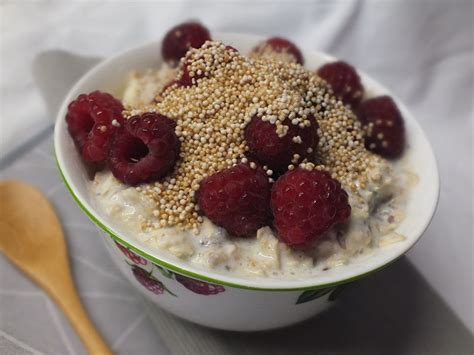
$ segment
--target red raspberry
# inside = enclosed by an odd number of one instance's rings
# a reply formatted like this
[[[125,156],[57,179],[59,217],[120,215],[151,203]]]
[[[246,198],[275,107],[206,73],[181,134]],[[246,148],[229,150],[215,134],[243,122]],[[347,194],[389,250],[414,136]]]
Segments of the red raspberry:
[[[290,118],[284,119],[283,124],[289,127],[287,134],[281,138],[277,135],[275,125],[267,121],[264,121],[255,115],[245,129],[244,136],[251,153],[263,164],[267,165],[276,172],[283,172],[287,170],[288,165],[292,163],[293,158],[296,153],[300,156],[299,160],[310,157],[313,149],[317,146],[319,139],[317,133],[318,125],[313,116],[309,117],[312,126],[301,128],[297,125],[292,125]]]
[[[109,168],[117,179],[129,185],[136,185],[140,183],[154,181],[164,176],[173,168],[175,163],[179,156],[179,152],[180,144],[174,130],[176,123],[172,120],[160,114],[150,112],[140,115],[134,116],[126,120],[122,128],[116,132],[111,141],[107,163]]]
[[[179,79],[175,79],[166,84],[161,91],[160,95],[161,95],[171,86],[176,84],[177,87],[188,87],[196,84],[198,79],[205,77],[204,73],[198,75],[195,72],[192,78],[189,74],[189,64],[185,62],[182,66],[181,72],[181,76]]]
[[[405,131],[403,118],[394,101],[388,96],[382,96],[367,100],[361,103],[358,110],[358,117],[362,124],[367,126],[367,134],[365,138],[365,145],[367,149],[386,158],[397,158],[402,154],[405,144]]]
[[[237,236],[248,236],[254,233],[269,222],[270,214],[269,197],[270,199],[270,184],[266,175],[263,169],[253,169],[249,166],[245,164],[239,164],[235,166],[217,173],[201,181],[199,190],[197,192],[197,201],[201,210],[212,222],[223,227],[230,233]]]
[[[115,242],[115,243],[122,253],[133,262],[137,264],[147,265],[147,260],[131,251],[131,250],[122,245],[117,242]]]
[[[344,104],[349,105],[354,108],[356,108],[360,102],[364,93],[364,89],[361,83],[360,78],[354,67],[343,61],[336,61],[338,62],[329,63],[324,65],[318,69],[317,74],[323,79],[328,82],[336,96],[341,99]]]
[[[320,238],[333,225],[344,222],[350,217],[351,208],[348,202],[348,194],[342,189],[341,184],[330,176],[327,172],[315,170],[307,170],[298,168],[286,173],[276,181],[272,189],[271,198],[271,206],[274,218],[274,225],[282,241],[291,246],[307,247]]]
[[[163,294],[165,289],[163,283],[153,277],[150,272],[149,272],[136,265],[132,265],[132,271],[137,281],[150,291],[158,295]]]
[[[207,40],[211,40],[209,32],[205,27],[198,23],[190,22],[178,25],[171,29],[164,37],[162,45],[162,55],[164,59],[172,65],[176,66],[181,58],[185,56],[186,52],[191,48],[200,48]]]
[[[186,288],[195,293],[203,295],[214,295],[225,291],[225,288],[222,286],[209,283],[189,278],[179,274],[175,274],[175,279]]]
[[[198,76],[196,72],[192,78],[189,74],[189,64],[185,63],[183,66],[182,70],[182,74],[181,78],[177,81],[178,86],[182,86],[187,87],[191,86],[195,84],[197,80],[202,78],[205,76],[203,72],[202,74]]]
[[[252,51],[252,53],[258,56],[267,57],[272,57],[276,55],[278,59],[287,62],[295,62],[303,66],[304,61],[303,56],[301,52],[295,44],[288,40],[283,38],[277,37],[272,37],[261,43],[256,47]]]
[[[164,86],[161,92],[162,93],[166,91],[167,89],[175,84],[178,84],[179,85],[177,80],[173,80],[171,81]]]
[[[84,160],[99,162],[105,160],[107,155],[107,146],[109,139],[123,121],[122,113],[123,109],[121,102],[109,94],[97,91],[87,94],[82,94],[69,104],[66,118],[69,132],[79,149]]]
[[[195,71],[193,76],[191,77],[189,73],[190,62],[186,61],[182,66],[182,73],[180,78],[169,83],[163,88],[162,92],[170,86],[176,83],[178,87],[181,86],[188,87],[197,84],[197,80],[205,77],[205,73],[197,74]],[[225,47],[228,52],[238,52],[235,48],[230,46]]]

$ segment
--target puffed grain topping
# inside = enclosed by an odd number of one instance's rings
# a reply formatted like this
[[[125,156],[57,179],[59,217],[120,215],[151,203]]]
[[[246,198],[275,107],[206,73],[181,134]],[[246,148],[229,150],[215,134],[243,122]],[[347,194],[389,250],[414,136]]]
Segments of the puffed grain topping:
[[[315,74],[294,63],[286,63],[270,58],[247,58],[217,42],[208,41],[199,49],[191,49],[181,61],[181,67],[187,66],[193,85],[186,87],[171,85],[163,93],[157,94],[157,103],[150,106],[134,108],[128,107],[125,113],[126,117],[147,111],[159,112],[177,121],[176,132],[181,143],[180,157],[173,172],[162,181],[143,185],[136,189],[155,200],[156,204],[153,214],[155,221],[143,221],[143,229],[176,226],[197,231],[202,220],[194,196],[201,180],[219,171],[230,167],[240,162],[248,162],[245,154],[248,149],[244,139],[244,129],[254,115],[275,125],[276,132],[281,137],[287,133],[289,127],[282,123],[288,116],[292,125],[311,126],[310,115],[314,115],[318,123],[319,145],[307,151],[314,154],[312,161],[305,160],[300,164],[301,168],[327,170],[351,192],[357,194],[358,189],[366,187],[371,169],[380,164],[383,160],[364,149],[362,128],[352,111],[334,96],[329,86]],[[268,176],[272,176],[273,171],[266,169]],[[287,168],[291,170],[296,167],[293,163]],[[182,73],[182,69],[178,74],[178,80]],[[298,136],[293,141],[298,142]]]

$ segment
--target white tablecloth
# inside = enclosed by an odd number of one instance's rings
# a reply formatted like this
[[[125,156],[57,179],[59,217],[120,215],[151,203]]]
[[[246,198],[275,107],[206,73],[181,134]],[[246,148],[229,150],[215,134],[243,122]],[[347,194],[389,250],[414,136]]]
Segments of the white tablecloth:
[[[190,350],[188,341],[181,349],[161,325],[179,321],[161,314],[166,321],[156,324],[162,337],[156,336],[139,300],[117,273],[97,243],[91,225],[75,206],[57,180],[52,160],[47,127],[52,123],[31,76],[31,62],[40,51],[59,48],[90,56],[106,56],[130,46],[160,37],[172,25],[190,18],[198,18],[212,30],[283,35],[303,46],[326,51],[349,61],[391,88],[413,111],[431,140],[439,160],[442,185],[440,203],[437,214],[425,235],[409,254],[406,265],[398,266],[399,273],[390,271],[380,274],[402,285],[410,285],[422,296],[414,298],[413,293],[402,294],[414,299],[406,313],[388,312],[393,329],[403,328],[400,317],[408,324],[423,326],[423,331],[412,329],[405,351],[443,349],[417,343],[435,337],[443,340],[454,353],[456,342],[465,350],[473,346],[450,310],[473,332],[473,270],[472,159],[474,66],[473,21],[473,1],[416,1],[290,2],[280,1],[255,3],[248,1],[217,2],[207,1],[144,2],[136,1],[114,3],[92,2],[5,2],[1,4],[1,38],[0,166],[3,176],[33,181],[47,193],[59,210],[67,232],[75,275],[84,301],[101,330],[121,353],[147,354],[152,352],[180,354]],[[9,353],[2,349],[34,349],[49,353],[80,353],[81,345],[53,304],[33,285],[1,258],[0,277],[0,353]],[[362,331],[382,331],[364,323],[383,320],[369,317],[354,326],[362,329],[359,337],[346,336],[357,343],[357,351],[374,352],[402,339],[379,334],[378,340],[360,338]],[[358,308],[369,292],[354,293],[355,300],[346,300],[342,309]],[[340,342],[323,342],[324,351],[351,351]],[[264,339],[270,343],[271,337],[252,338],[246,351],[250,355]],[[364,282],[361,290],[379,285],[390,288],[385,280],[378,278]],[[204,339],[208,331],[182,323],[188,334],[199,334]],[[44,138],[40,146],[24,144],[41,132]],[[441,335],[447,318],[458,332]],[[333,315],[342,321],[358,322],[356,316],[345,318],[336,311]],[[332,322],[323,318],[312,323],[321,328]],[[233,342],[233,349],[244,349],[241,342]],[[289,333],[298,339],[297,329]],[[328,331],[325,338],[335,339]],[[220,333],[211,333],[217,340]],[[240,335],[231,338],[246,340]],[[394,304],[397,309],[405,304]]]

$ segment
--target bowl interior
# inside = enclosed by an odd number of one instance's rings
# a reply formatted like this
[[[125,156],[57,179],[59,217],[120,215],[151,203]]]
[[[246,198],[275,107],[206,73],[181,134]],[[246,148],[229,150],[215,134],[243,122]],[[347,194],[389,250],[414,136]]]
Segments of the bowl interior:
[[[367,92],[372,96],[387,94],[392,96],[397,103],[406,123],[408,149],[404,158],[410,168],[419,178],[419,183],[410,190],[406,208],[406,218],[396,231],[405,236],[406,240],[384,248],[376,249],[371,255],[356,258],[347,265],[331,269],[314,277],[292,280],[279,280],[262,278],[252,279],[219,274],[211,271],[197,269],[165,252],[153,249],[139,242],[116,226],[114,222],[93,207],[88,190],[89,176],[67,131],[67,127],[64,119],[68,103],[81,93],[99,90],[117,93],[121,90],[130,71],[158,67],[161,63],[160,42],[156,41],[126,51],[102,62],[84,75],[68,93],[59,111],[55,129],[55,148],[58,165],[65,181],[74,197],[81,207],[99,226],[136,251],[162,265],[188,275],[210,281],[247,288],[266,289],[302,289],[319,287],[343,282],[360,277],[389,263],[405,253],[420,237],[428,225],[435,211],[439,190],[439,183],[436,161],[429,143],[419,125],[403,103],[381,85],[362,72],[359,72]],[[247,54],[255,44],[262,40],[261,36],[223,33],[214,33],[212,37],[234,47],[242,53]],[[312,70],[335,58],[319,52],[303,50],[306,68]]]

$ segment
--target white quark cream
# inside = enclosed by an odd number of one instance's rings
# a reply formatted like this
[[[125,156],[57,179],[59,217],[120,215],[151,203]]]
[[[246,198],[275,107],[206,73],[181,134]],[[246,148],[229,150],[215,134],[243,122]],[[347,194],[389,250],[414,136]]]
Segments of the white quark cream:
[[[157,94],[162,91],[166,84],[170,83],[175,77],[178,69],[169,67],[169,66],[165,64],[158,70],[149,70],[142,74],[135,72],[130,73],[126,87],[123,96],[122,100],[124,104],[134,107],[142,107],[151,103]]]
[[[97,173],[91,185],[91,192],[98,207],[110,219],[114,221],[123,230],[135,236],[138,240],[152,248],[166,251],[178,258],[182,259],[199,268],[246,276],[260,276],[292,278],[299,278],[348,263],[356,255],[369,253],[376,248],[386,246],[405,239],[393,231],[403,219],[403,205],[404,195],[392,175],[384,174],[379,186],[370,186],[366,193],[367,199],[362,203],[350,197],[352,209],[350,220],[346,228],[342,230],[332,229],[324,239],[313,248],[303,251],[293,249],[278,240],[271,228],[267,226],[258,230],[255,238],[240,238],[229,236],[224,229],[215,225],[205,217],[197,236],[192,230],[181,230],[175,227],[148,229],[142,222],[155,219],[153,215],[153,202],[134,187],[127,186],[119,181],[108,170]]]

